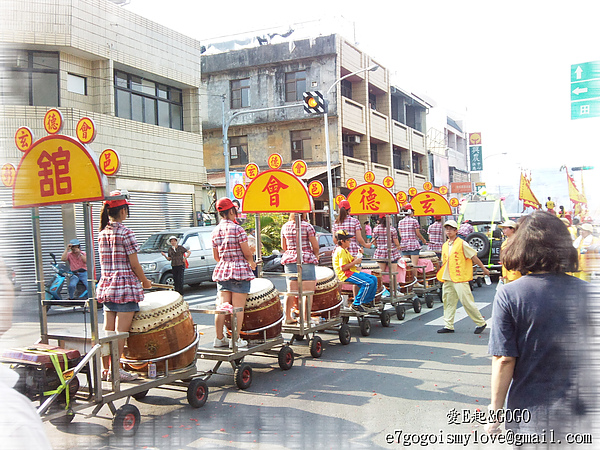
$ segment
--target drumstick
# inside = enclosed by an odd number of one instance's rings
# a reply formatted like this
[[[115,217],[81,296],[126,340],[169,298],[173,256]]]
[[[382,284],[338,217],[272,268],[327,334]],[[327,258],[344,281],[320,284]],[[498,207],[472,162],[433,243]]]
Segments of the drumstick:
[[[155,283],[151,283],[151,288],[155,288],[170,289],[170,290],[174,289],[174,286],[172,285]]]

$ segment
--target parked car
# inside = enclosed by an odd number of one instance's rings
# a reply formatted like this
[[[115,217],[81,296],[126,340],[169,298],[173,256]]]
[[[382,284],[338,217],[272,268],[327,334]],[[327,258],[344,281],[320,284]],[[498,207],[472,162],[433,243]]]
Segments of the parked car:
[[[316,232],[316,237],[319,244],[319,266],[325,266],[332,267],[332,255],[335,250],[335,245],[333,241],[332,233],[326,232]]]
[[[188,259],[189,267],[184,270],[184,284],[196,286],[205,281],[211,281],[216,262],[213,256],[211,234],[215,226],[196,227],[167,230],[151,235],[141,247],[138,256],[140,262],[146,276],[151,282],[174,285],[171,262],[161,255],[161,251],[167,252],[170,245],[168,241],[170,236],[177,236],[179,244],[189,249],[191,253]]]

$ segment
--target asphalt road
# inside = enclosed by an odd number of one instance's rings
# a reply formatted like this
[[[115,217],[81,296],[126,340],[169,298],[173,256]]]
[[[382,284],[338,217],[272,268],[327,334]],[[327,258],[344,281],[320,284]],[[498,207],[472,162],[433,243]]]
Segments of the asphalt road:
[[[209,395],[207,403],[199,410],[188,406],[185,390],[152,389],[142,401],[130,400],[141,410],[142,422],[134,438],[118,438],[112,432],[111,413],[105,406],[97,417],[78,415],[69,426],[57,428],[49,423],[43,425],[55,449],[147,448],[152,449],[232,448],[291,449],[302,448],[331,449],[358,448],[419,447],[425,440],[428,448],[460,448],[465,446],[449,443],[459,439],[468,440],[467,448],[497,448],[489,443],[475,444],[473,439],[483,440],[483,426],[476,423],[462,423],[463,409],[473,415],[478,408],[485,412],[489,403],[490,359],[487,353],[488,329],[481,335],[472,334],[475,326],[460,307],[457,313],[455,334],[437,334],[436,330],[441,326],[442,306],[438,299],[431,310],[424,305],[420,315],[408,308],[404,322],[393,317],[390,328],[384,328],[377,319],[371,319],[373,327],[370,337],[361,336],[355,319],[350,319],[352,342],[342,346],[335,331],[319,333],[325,343],[322,358],[312,359],[306,341],[294,343],[295,361],[290,371],[282,371],[273,358],[249,356],[244,360],[253,367],[253,380],[249,389],[241,391],[234,384],[231,367],[222,368],[225,374],[212,376],[208,381]],[[0,346],[29,345],[39,334],[34,299],[21,297],[12,329],[0,340]],[[49,319],[52,328],[83,326],[83,314],[80,310],[64,309],[50,312]],[[185,298],[192,305],[204,308],[214,306],[215,284],[208,283],[196,289],[187,288]],[[477,305],[487,320],[491,314],[491,305],[496,285],[474,289]],[[212,316],[195,314],[194,319],[203,333],[200,346],[211,347],[214,336]],[[450,424],[448,414],[453,409],[461,413],[458,423]],[[199,371],[211,370],[213,362],[198,360]],[[279,279],[274,282],[280,288],[283,281]],[[117,407],[126,402],[119,399]]]

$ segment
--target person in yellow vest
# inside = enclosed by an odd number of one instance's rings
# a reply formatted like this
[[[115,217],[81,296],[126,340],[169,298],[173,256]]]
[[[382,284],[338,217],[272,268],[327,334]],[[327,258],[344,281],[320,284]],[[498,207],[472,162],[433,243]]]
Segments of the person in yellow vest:
[[[502,263],[502,257],[505,250],[511,238],[514,234],[517,228],[517,223],[512,220],[508,220],[503,223],[497,226],[502,229],[502,231],[506,238],[502,243],[500,253],[500,263]],[[504,284],[508,283],[517,279],[522,276],[519,271],[509,270],[502,265],[502,280]]]
[[[583,280],[590,281],[590,271],[587,267],[586,254],[590,246],[598,244],[599,240],[593,234],[593,227],[590,223],[585,223],[580,226],[580,236],[573,242],[573,246],[577,249],[578,253],[580,271],[573,274],[575,276]]]
[[[442,296],[444,311],[444,328],[439,329],[437,333],[454,333],[454,320],[457,306],[459,299],[465,310],[477,326],[474,333],[481,334],[486,327],[485,320],[475,305],[469,282],[473,279],[473,262],[481,268],[484,274],[489,276],[489,271],[477,256],[477,251],[462,239],[457,239],[458,225],[455,220],[447,220],[443,226],[446,231],[447,240],[442,247],[442,266],[437,274],[437,279],[443,283]]]

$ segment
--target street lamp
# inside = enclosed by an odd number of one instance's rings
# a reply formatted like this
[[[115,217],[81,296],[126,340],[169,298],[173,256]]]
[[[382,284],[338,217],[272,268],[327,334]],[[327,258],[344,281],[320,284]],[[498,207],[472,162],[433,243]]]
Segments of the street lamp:
[[[331,162],[330,149],[328,125],[328,97],[333,87],[345,79],[351,76],[364,72],[371,71],[375,71],[380,67],[377,63],[366,68],[364,68],[346,75],[340,78],[333,83],[327,91],[324,97],[326,102],[326,106],[324,115],[325,127],[324,127],[326,147],[327,177],[327,183],[329,198],[330,229],[332,229],[334,220],[333,215],[334,211],[333,192],[331,170]]]

